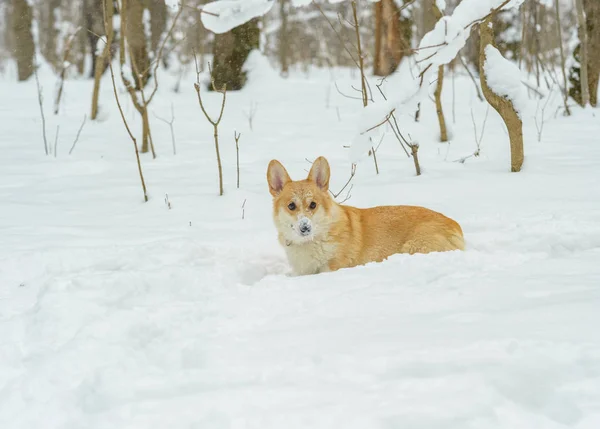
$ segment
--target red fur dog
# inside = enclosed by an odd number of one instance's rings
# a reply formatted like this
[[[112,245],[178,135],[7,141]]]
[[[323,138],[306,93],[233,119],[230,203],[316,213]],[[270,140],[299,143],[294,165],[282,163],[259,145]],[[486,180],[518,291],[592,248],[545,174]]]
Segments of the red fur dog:
[[[329,164],[325,158],[319,157],[313,164],[306,180],[292,181],[285,168],[275,159],[268,164],[267,178],[270,192],[273,197],[273,215],[280,242],[284,248],[295,275],[313,274],[361,265],[371,262],[379,262],[396,253],[424,253],[457,250],[464,250],[464,240],[461,228],[457,222],[437,212],[418,206],[384,206],[362,209],[336,203],[328,191],[330,172]]]

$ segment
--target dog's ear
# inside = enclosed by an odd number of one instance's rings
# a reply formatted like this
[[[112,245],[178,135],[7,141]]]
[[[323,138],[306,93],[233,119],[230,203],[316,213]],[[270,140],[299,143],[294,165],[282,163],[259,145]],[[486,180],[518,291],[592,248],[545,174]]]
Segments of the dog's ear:
[[[271,160],[268,166],[267,175],[267,179],[269,186],[269,190],[272,196],[277,196],[281,192],[283,188],[287,183],[291,181],[290,177],[286,170],[280,162],[276,160]]]
[[[321,156],[315,160],[308,175],[308,179],[313,181],[322,191],[327,191],[329,187],[330,171],[329,163],[325,158]]]

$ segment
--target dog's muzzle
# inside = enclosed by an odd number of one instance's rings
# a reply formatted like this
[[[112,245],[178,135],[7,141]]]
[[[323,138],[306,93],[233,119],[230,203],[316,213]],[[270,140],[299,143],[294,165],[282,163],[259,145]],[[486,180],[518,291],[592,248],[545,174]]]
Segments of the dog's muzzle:
[[[298,223],[298,230],[301,236],[308,236],[312,231],[312,227],[309,219],[307,218],[302,218]]]

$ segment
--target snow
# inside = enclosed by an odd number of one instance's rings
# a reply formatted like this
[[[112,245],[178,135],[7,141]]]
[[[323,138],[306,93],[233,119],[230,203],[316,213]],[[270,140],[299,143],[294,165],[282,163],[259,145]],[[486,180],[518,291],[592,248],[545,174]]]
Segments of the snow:
[[[487,107],[476,99],[470,78],[457,74],[455,136],[451,144],[439,144],[434,104],[424,100],[420,124],[411,123],[419,140],[423,176],[415,177],[413,165],[387,130],[378,153],[379,176],[368,157],[359,163],[348,203],[361,207],[388,204],[420,204],[449,215],[463,226],[468,248],[465,252],[393,257],[382,263],[309,277],[287,277],[288,265],[276,239],[265,175],[269,159],[280,159],[294,178],[306,177],[309,160],[324,154],[332,165],[331,189],[340,190],[350,170],[347,147],[364,110],[360,101],[347,99],[332,90],[328,108],[325,101],[332,73],[342,92],[357,82],[346,69],[316,70],[280,79],[255,52],[248,67],[249,88],[229,94],[220,129],[226,195],[219,198],[211,126],[203,119],[193,88],[194,70],[184,77],[180,94],[170,91],[178,77],[163,72],[150,117],[158,158],[141,155],[151,201],[143,203],[133,150],[115,105],[108,73],[103,76],[100,97],[102,120],[86,124],[72,156],[66,155],[89,104],[91,80],[67,79],[60,116],[51,115],[52,100],[45,101],[48,134],[61,124],[57,158],[44,156],[35,83],[0,79],[3,149],[0,168],[0,427],[14,429],[314,428],[495,428],[596,429],[600,422],[600,339],[594,327],[600,325],[600,146],[596,144],[600,128],[597,109],[573,109],[573,117],[549,116],[540,143],[531,117],[524,125],[526,160],[522,173],[509,173],[509,142],[501,118],[490,108],[480,156],[454,163],[475,150],[470,111],[480,127]],[[137,137],[142,132],[137,113],[120,87],[124,111]],[[168,118],[174,102],[177,155],[172,155],[170,129],[152,114]],[[236,189],[234,129],[240,133],[241,189]],[[414,88],[401,87],[404,77],[392,76],[385,85],[408,96]],[[221,94],[203,92],[208,110],[218,111]],[[39,80],[46,87],[56,81],[47,67],[42,67]],[[447,120],[451,122],[451,84],[443,94]],[[252,103],[259,105],[250,131],[245,111]],[[409,127],[409,116],[398,115],[403,129]],[[556,96],[547,111],[556,109],[562,97]]]
[[[202,22],[205,27],[217,34],[224,33],[255,18],[268,13],[275,3],[275,0],[217,0],[205,5],[203,9],[206,13],[202,13]],[[313,0],[291,0],[291,5],[295,7],[305,7],[311,4]],[[348,0],[326,0],[331,4],[341,3]],[[380,0],[367,0],[372,4]]]
[[[168,8],[173,9],[175,10],[179,8],[180,2],[179,4],[179,0],[166,0],[165,2]]]
[[[504,58],[497,48],[489,44],[485,49],[486,60],[483,68],[486,78],[487,83],[491,90],[497,94],[510,99],[518,114],[522,120],[529,103],[525,89],[522,82],[520,69],[512,62]]]
[[[206,4],[203,8],[204,13],[201,14],[202,23],[208,29],[218,34],[224,33],[255,18],[266,14],[276,2],[273,0],[221,0]]]
[[[446,0],[434,0],[436,1],[436,5],[438,9],[442,12],[444,12],[446,8]]]

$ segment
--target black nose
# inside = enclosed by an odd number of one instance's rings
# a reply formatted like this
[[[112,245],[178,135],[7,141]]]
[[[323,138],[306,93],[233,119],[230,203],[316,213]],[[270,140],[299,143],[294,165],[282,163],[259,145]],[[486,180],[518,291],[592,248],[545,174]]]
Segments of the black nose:
[[[311,229],[312,228],[308,225],[302,225],[299,229],[302,234],[306,234],[310,233]]]

